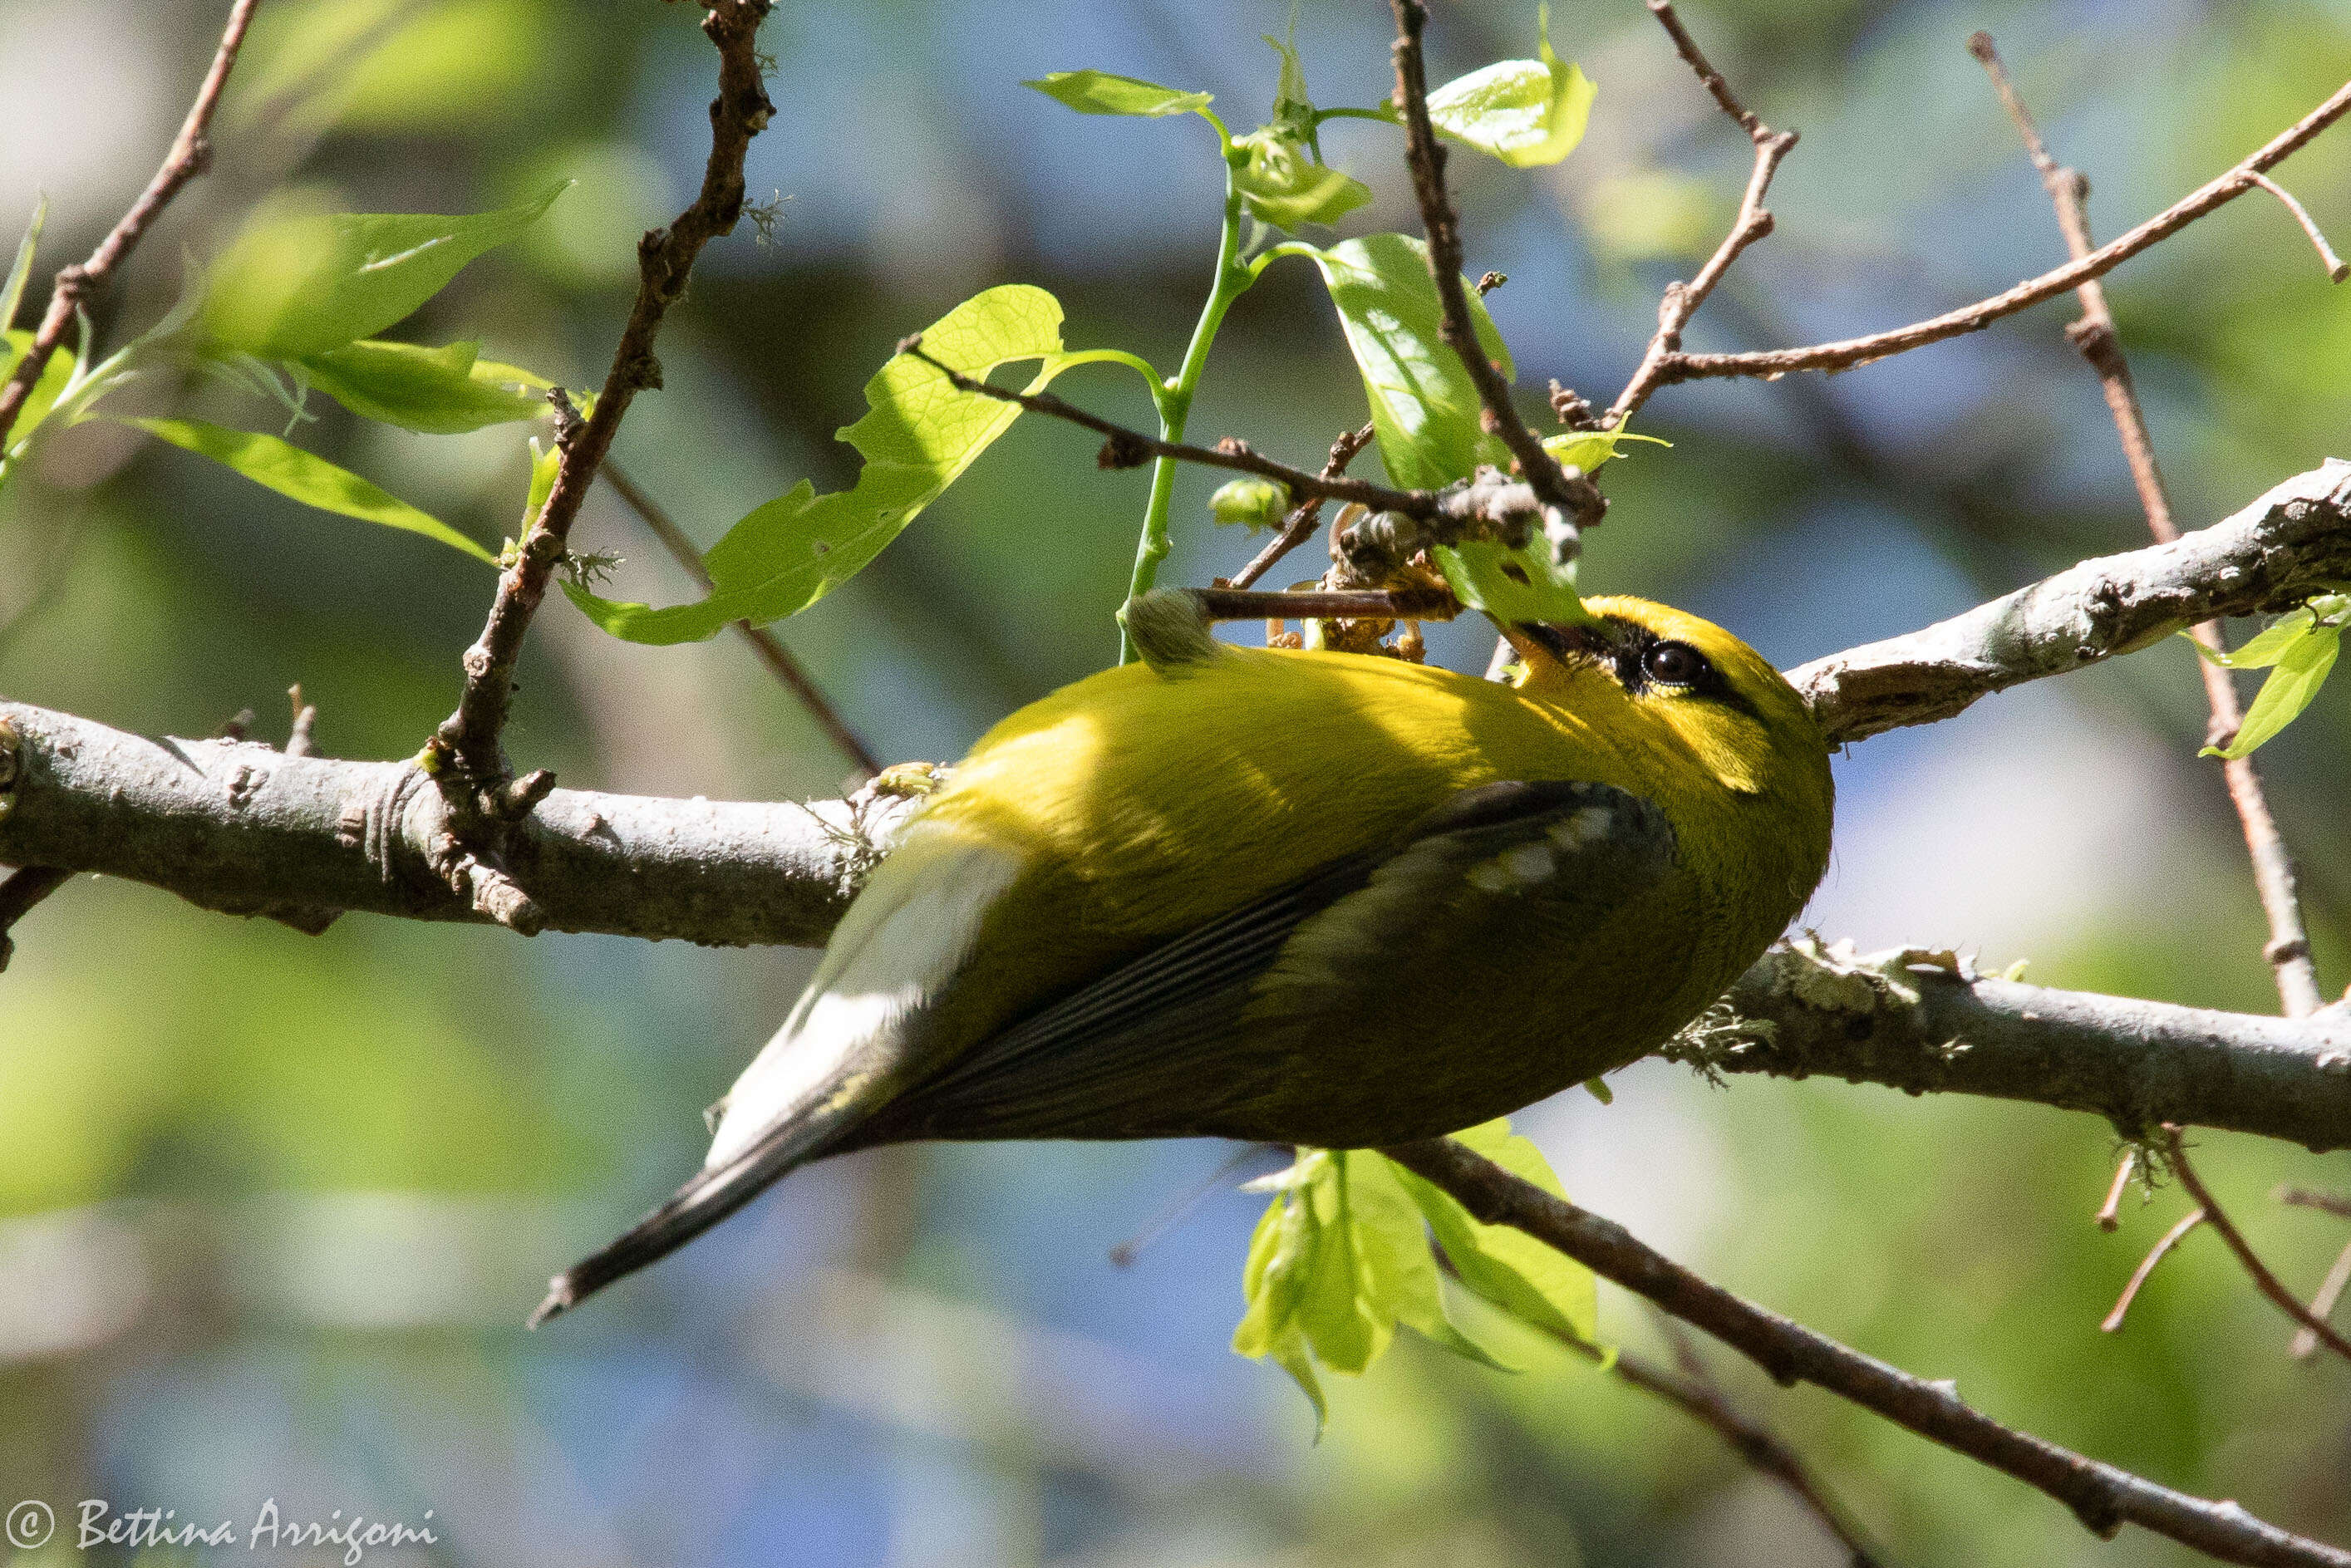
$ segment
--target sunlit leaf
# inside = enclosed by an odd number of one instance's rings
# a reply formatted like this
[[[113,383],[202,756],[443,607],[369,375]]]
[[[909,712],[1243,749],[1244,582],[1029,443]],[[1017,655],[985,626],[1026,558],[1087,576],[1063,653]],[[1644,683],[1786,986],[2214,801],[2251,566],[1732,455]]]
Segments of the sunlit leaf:
[[[738,618],[762,622],[794,614],[814,603],[865,566],[1008,427],[1019,412],[1018,405],[956,390],[938,368],[908,353],[893,357],[865,386],[870,413],[838,434],[866,459],[854,489],[819,497],[808,480],[741,518],[708,553],[704,563],[715,586],[700,602],[659,609],[608,601],[567,583],[574,602],[608,632],[635,642],[668,643],[705,639]],[[1028,390],[1039,391],[1071,364],[1118,357],[1102,350],[1062,351],[1061,305],[1049,292],[1022,284],[993,287],[957,307],[922,333],[922,352],[978,379],[1002,364],[1029,360],[1043,361]]]
[[[477,359],[479,343],[461,340],[437,349],[382,340],[364,340],[301,359],[298,363],[310,383],[360,416],[429,434],[457,434],[497,423],[539,417],[549,411],[543,394],[549,382],[521,368]]]
[[[1524,1233],[1508,1226],[1488,1226],[1474,1219],[1451,1196],[1401,1166],[1395,1172],[1469,1290],[1533,1325],[1590,1343],[1597,1342],[1596,1281],[1588,1270]],[[1533,1144],[1510,1132],[1507,1120],[1498,1120],[1455,1134],[1455,1140],[1554,1196],[1563,1196],[1560,1182]]]
[[[1503,623],[1534,621],[1571,624],[1593,619],[1583,610],[1577,591],[1575,562],[1557,563],[1549,541],[1539,533],[1515,550],[1497,542],[1472,540],[1455,547],[1435,546],[1430,552],[1451,591],[1463,603]]]
[[[493,565],[496,559],[480,545],[436,518],[386,493],[370,482],[271,434],[241,431],[191,420],[136,417],[122,421],[173,444],[222,464],[269,489],[322,510],[423,535]]]
[[[0,285],[0,329],[13,329],[27,288],[37,246],[46,224],[47,203],[46,193],[37,196],[35,212],[21,240],[12,267],[4,285]]]
[[[1371,200],[1368,188],[1340,171],[1315,161],[1305,145],[1270,127],[1236,140],[1235,147],[1247,152],[1247,161],[1232,175],[1249,213],[1263,222],[1290,232],[1306,225],[1329,225]]]
[[[1392,1343],[1399,1323],[1474,1360],[1507,1370],[1507,1366],[1448,1317],[1421,1214],[1387,1162],[1374,1152],[1302,1150],[1291,1168],[1249,1186],[1276,1195],[1256,1229],[1244,1271],[1245,1313],[1234,1334],[1233,1348],[1245,1356],[1273,1359],[1291,1374],[1323,1416],[1323,1404],[1317,1369],[1354,1376],[1366,1370]]]
[[[2324,595],[2288,613],[2233,652],[2213,653],[2184,630],[2177,634],[2189,640],[2202,657],[2214,664],[2232,669],[2265,668],[2276,664],[2282,653],[2308,632],[2320,621],[2339,621],[2351,607],[2351,599],[2342,595]]]
[[[1561,62],[1549,42],[1547,5],[1539,10],[1539,59],[1500,61],[1450,81],[1428,94],[1430,120],[1440,132],[1517,168],[1555,164],[1570,154],[1583,137],[1596,89],[1575,64]]]
[[[1587,476],[1593,473],[1617,453],[1616,449],[1623,442],[1635,441],[1669,448],[1672,444],[1660,438],[1621,431],[1603,432],[1573,432],[1543,437],[1541,444],[1563,466],[1574,467]]]
[[[566,186],[558,184],[538,198],[509,208],[466,215],[347,214],[282,206],[259,215],[213,265],[199,314],[204,331],[211,343],[267,358],[301,359],[371,337],[410,315],[440,290],[473,258],[517,235],[544,212]]]
[[[1441,308],[1422,241],[1401,235],[1383,234],[1354,238],[1313,253],[1364,382],[1383,463],[1395,485],[1431,489],[1467,476],[1480,464],[1506,465],[1510,455],[1499,438],[1481,428],[1482,405],[1466,370],[1440,337]],[[1507,350],[1484,307],[1472,294],[1469,305],[1479,342],[1507,379],[1513,373]]]
[[[1081,113],[1117,116],[1160,117],[1205,110],[1213,100],[1213,95],[1203,91],[1183,91],[1136,78],[1089,69],[1054,73],[1021,83]]]
[[[2226,748],[2204,747],[2199,754],[2232,759],[2245,757],[2283,729],[2309,706],[2321,689],[2339,653],[2344,627],[2314,623],[2300,626],[2271,656],[2274,666],[2247,711],[2239,731]]]
[[[8,443],[12,449],[20,444],[51,411],[74,372],[75,360],[69,353],[54,352],[35,383],[9,434]],[[0,381],[12,372],[18,361],[28,351],[37,333],[30,329],[11,329],[5,334],[5,363],[0,363]]]

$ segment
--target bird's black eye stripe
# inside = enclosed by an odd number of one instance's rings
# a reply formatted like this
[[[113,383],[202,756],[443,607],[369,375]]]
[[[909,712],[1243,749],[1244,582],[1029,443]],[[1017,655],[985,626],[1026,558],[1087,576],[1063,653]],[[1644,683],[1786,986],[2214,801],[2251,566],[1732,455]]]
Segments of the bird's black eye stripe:
[[[1752,717],[1761,717],[1750,701],[1731,688],[1718,667],[1697,649],[1686,643],[1662,639],[1638,622],[1610,617],[1609,623],[1618,633],[1614,664],[1616,676],[1628,693],[1636,695],[1654,687],[1669,688],[1717,702]]]

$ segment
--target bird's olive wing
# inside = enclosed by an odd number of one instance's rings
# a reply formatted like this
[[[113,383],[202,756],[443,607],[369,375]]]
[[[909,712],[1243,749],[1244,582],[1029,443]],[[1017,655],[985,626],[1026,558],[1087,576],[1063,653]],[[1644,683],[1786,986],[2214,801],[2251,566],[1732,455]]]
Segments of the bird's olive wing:
[[[998,1033],[884,1108],[852,1143],[930,1138],[1108,1137],[1266,1133],[1249,1109],[1279,1097],[1317,1046],[1298,1034],[1318,1013],[1395,986],[1415,968],[1426,930],[1442,922],[1458,941],[1510,920],[1600,918],[1614,902],[1641,894],[1673,862],[1672,832],[1656,806],[1609,786],[1583,781],[1498,782],[1462,792],[1384,848],[1345,858],[1145,954]]]

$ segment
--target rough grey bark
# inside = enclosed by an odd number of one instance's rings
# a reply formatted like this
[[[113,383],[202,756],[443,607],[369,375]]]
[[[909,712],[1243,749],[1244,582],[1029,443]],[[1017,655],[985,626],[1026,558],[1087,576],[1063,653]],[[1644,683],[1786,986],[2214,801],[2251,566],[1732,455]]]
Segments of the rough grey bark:
[[[1951,1092],[2025,1101],[2105,1115],[2125,1137],[2143,1136],[2166,1122],[2248,1132],[2299,1143],[2316,1152],[2351,1146],[2351,1014],[2331,1008],[2302,1019],[2231,1013],[2026,985],[1976,974],[1953,955],[1896,950],[1856,957],[1845,945],[1825,948],[1807,939],[1775,947],[1669,1052],[1708,1070],[1792,1077],[1823,1074],[1919,1092]]]
[[[2351,462],[2331,458],[2318,468],[2289,479],[2228,518],[2168,544],[2091,560],[1928,628],[1823,658],[1787,673],[1837,743],[1848,743],[1893,728],[1950,718],[1983,695],[2145,647],[2200,621],[2288,610],[2325,587],[2351,581]]]

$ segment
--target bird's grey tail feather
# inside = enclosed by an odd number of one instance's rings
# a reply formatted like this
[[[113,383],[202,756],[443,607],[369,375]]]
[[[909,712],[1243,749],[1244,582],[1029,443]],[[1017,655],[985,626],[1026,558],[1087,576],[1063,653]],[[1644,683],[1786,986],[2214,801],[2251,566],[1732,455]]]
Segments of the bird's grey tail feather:
[[[615,1240],[551,1280],[548,1295],[531,1315],[527,1325],[534,1329],[574,1307],[601,1288],[667,1255],[741,1208],[768,1186],[796,1167],[833,1151],[833,1134],[841,1131],[841,1117],[819,1114],[783,1122],[723,1166],[700,1171],[674,1195]]]

